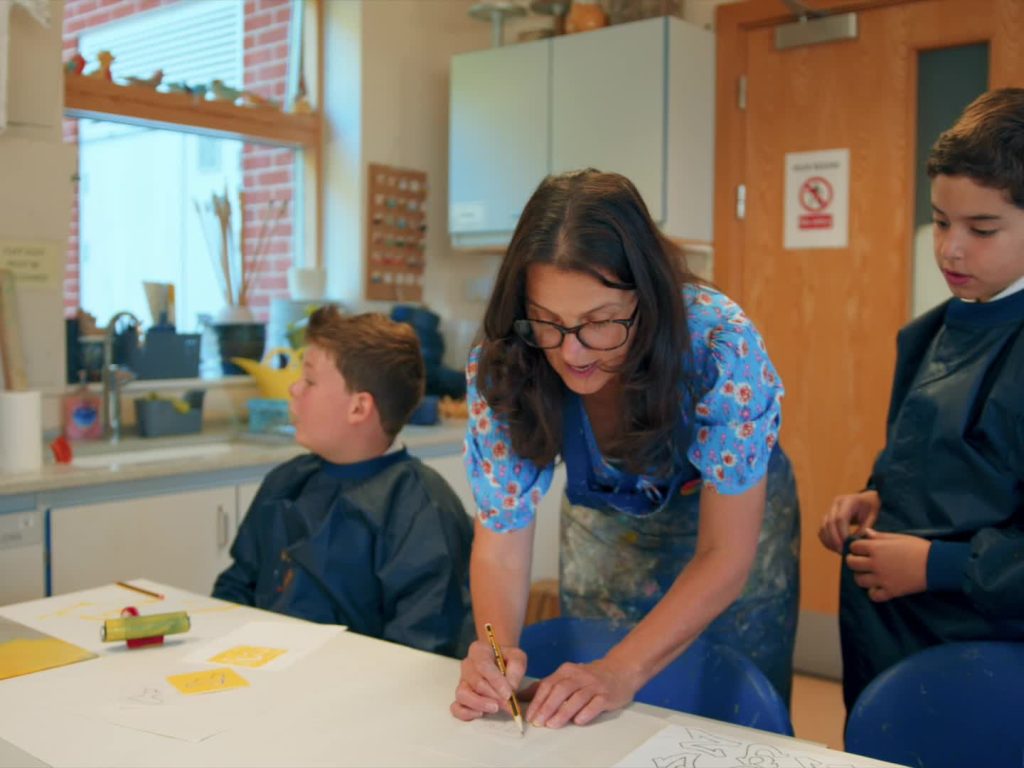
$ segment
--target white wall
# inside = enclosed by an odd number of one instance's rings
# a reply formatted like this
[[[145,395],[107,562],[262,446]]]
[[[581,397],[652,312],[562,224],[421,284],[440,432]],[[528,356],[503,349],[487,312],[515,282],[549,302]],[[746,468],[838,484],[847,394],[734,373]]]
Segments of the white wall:
[[[450,59],[454,54],[489,46],[490,26],[467,15],[473,0],[389,0],[385,2],[334,1],[327,4],[327,47],[326,108],[330,125],[327,158],[329,191],[327,196],[325,251],[329,295],[351,304],[362,305],[366,167],[371,162],[426,171],[428,178],[428,220],[424,303],[443,317],[448,347],[446,363],[459,366],[483,309],[483,302],[466,297],[475,279],[496,269],[496,257],[453,253],[447,233],[448,101]]]
[[[75,162],[74,149],[62,143],[61,126],[63,99],[63,81],[60,61],[62,6],[57,0],[51,0],[49,25],[43,26],[21,6],[0,2],[0,13],[9,15],[9,40],[0,42],[0,56],[4,56],[0,77],[6,77],[6,128],[0,136],[0,244],[29,244],[43,249],[44,280],[16,279],[16,331],[19,335],[29,387],[39,389],[60,384],[64,379],[65,342],[62,292],[66,245],[69,227]]]

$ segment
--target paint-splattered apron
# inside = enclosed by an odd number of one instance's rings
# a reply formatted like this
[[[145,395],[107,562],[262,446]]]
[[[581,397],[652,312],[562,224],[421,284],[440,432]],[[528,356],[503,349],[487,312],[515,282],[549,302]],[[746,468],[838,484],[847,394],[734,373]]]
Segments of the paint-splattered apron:
[[[565,404],[562,454],[567,468],[567,486],[561,509],[560,556],[560,605],[562,615],[583,618],[606,618],[635,625],[660,600],[696,552],[701,476],[688,462],[665,487],[657,488],[625,472],[613,488],[596,476],[590,455],[596,447],[579,398],[568,396]],[[751,658],[789,703],[799,594],[799,510],[794,477],[787,457],[776,445],[767,469],[767,502],[755,560],[746,586],[740,597],[703,632],[704,638],[732,647]]]

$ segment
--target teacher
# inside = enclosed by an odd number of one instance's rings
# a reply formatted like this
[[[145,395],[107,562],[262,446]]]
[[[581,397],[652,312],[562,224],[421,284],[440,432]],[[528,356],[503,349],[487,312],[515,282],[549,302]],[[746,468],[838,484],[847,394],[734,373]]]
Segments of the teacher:
[[[630,702],[636,692],[700,635],[752,657],[788,702],[797,611],[799,523],[794,478],[778,442],[783,388],[759,334],[738,305],[687,270],[681,251],[658,231],[634,185],[621,175],[585,170],[546,178],[528,201],[502,263],[484,318],[481,344],[472,350],[467,368],[469,419],[465,460],[478,511],[471,563],[471,591],[478,636],[463,662],[452,713],[465,721],[502,709],[525,672],[526,656],[517,646],[529,593],[535,513],[560,455],[568,474],[561,511],[559,592],[562,616],[603,618],[636,626],[603,658],[590,664],[565,665],[540,683],[525,714],[536,727],[581,724]],[[482,623],[491,622],[508,661],[505,677],[498,672]]]

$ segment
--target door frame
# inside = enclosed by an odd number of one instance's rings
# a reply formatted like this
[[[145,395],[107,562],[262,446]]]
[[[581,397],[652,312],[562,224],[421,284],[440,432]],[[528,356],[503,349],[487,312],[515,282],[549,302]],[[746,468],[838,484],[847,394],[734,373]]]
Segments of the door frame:
[[[779,0],[748,0],[719,6],[716,11],[716,79],[714,221],[715,282],[728,295],[742,305],[744,298],[742,267],[745,255],[742,222],[736,218],[736,188],[744,182],[746,129],[745,113],[738,106],[738,83],[747,70],[745,34],[750,30],[796,21],[797,17]],[[988,37],[972,27],[945,28],[939,18],[934,25],[909,30],[910,47],[914,52],[984,42],[990,43],[989,88],[1024,84],[1024,43],[1012,44],[1005,31],[1011,18],[1016,17],[1019,27],[1024,25],[1024,4],[1013,5],[1013,0],[993,0],[995,13],[984,17],[978,27],[996,30]],[[940,2],[944,0],[814,0],[814,10],[832,13],[861,12],[891,6]],[[915,119],[916,103],[906,105],[910,116],[907,135],[903,137],[911,151],[911,164],[907,172],[913,174],[913,154],[916,146]],[[912,60],[908,75],[916,85],[918,75],[917,57]],[[911,264],[908,259],[904,286],[908,292],[907,312],[909,317],[909,284]],[[912,201],[908,201],[908,231],[912,231]],[[911,253],[909,240],[906,253]]]
[[[718,6],[716,20],[716,128],[714,214],[714,278],[717,285],[749,311],[750,286],[744,286],[745,260],[754,255],[746,253],[747,222],[736,218],[736,191],[739,184],[748,182],[746,149],[748,136],[747,113],[738,106],[738,83],[748,70],[748,33],[796,19],[781,0],[749,0],[745,2]],[[907,93],[905,135],[892,137],[908,148],[904,172],[913,187],[916,146],[916,98],[918,74],[918,54],[922,51],[984,42],[989,44],[989,88],[1024,84],[1024,42],[1014,39],[1010,32],[1024,29],[1024,4],[1016,0],[813,0],[814,9],[836,12],[866,12],[897,6],[930,5],[923,22],[905,29]],[[835,613],[802,608],[796,648],[796,668],[830,677],[840,677],[838,626]],[[911,196],[905,202],[906,229],[905,258],[897,289],[905,298],[904,321],[910,317],[914,204]],[[808,529],[810,517],[805,514],[804,538],[814,537],[816,531]],[[881,342],[892,345],[893,338]]]

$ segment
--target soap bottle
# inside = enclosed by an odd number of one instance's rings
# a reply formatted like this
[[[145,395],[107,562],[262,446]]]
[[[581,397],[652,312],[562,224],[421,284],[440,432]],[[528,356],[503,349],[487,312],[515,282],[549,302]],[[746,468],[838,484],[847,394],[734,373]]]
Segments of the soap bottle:
[[[80,380],[80,386],[72,393],[65,396],[63,401],[64,423],[64,435],[70,440],[81,440],[98,439],[102,437],[103,427],[101,417],[101,397],[89,391],[86,382],[86,373],[83,369],[79,372]]]

